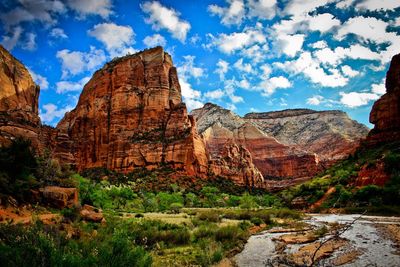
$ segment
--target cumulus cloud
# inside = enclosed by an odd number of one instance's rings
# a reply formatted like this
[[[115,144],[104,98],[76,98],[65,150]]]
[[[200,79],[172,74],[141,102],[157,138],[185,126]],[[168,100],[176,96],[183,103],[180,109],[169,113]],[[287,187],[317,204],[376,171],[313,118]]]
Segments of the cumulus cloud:
[[[90,30],[88,30],[88,34],[104,44],[107,50],[112,57],[124,55],[128,52],[133,53],[136,51],[130,46],[134,44],[134,32],[130,26],[126,26],[118,25],[114,23],[102,23],[96,25]]]
[[[388,10],[392,10],[396,8],[400,7],[400,3],[399,1],[387,0],[364,0],[356,4],[356,9],[362,10],[377,11]]]
[[[294,57],[298,52],[302,50],[302,48],[304,41],[305,35],[303,34],[297,34],[293,35],[281,35],[277,37],[278,39],[278,45],[283,53],[290,57]]]
[[[257,17],[261,19],[270,19],[274,18],[277,12],[278,7],[277,6],[277,1],[275,0],[248,0],[249,12],[249,16],[252,17]]]
[[[219,61],[217,63],[217,67],[215,71],[214,72],[218,74],[221,81],[225,79],[225,75],[228,71],[229,65],[229,63],[223,60],[219,59]]]
[[[22,44],[22,48],[26,50],[33,51],[36,49],[36,34],[32,33],[27,33],[26,36],[25,43]]]
[[[226,54],[231,54],[236,51],[241,50],[247,47],[251,46],[255,44],[262,44],[266,43],[266,37],[264,33],[257,29],[247,29],[242,32],[234,32],[230,34],[221,33],[216,37],[212,35],[208,35],[212,38],[212,46],[216,46],[220,51]]]
[[[287,71],[291,72],[295,74],[301,74],[310,79],[312,83],[318,84],[324,87],[338,87],[345,86],[348,82],[348,78],[343,76],[337,69],[331,69],[327,72],[321,67],[320,62],[316,59],[312,57],[311,53],[307,51],[302,53],[296,60],[291,61],[287,61],[283,63],[276,63],[275,65],[280,68]]]
[[[332,14],[327,13],[323,13],[318,15],[309,17],[308,20],[309,25],[309,29],[313,31],[319,31],[323,33],[330,31],[332,28],[341,25],[340,20],[336,19]]]
[[[208,12],[221,18],[221,23],[225,25],[230,25],[234,24],[238,25],[241,24],[242,20],[244,19],[245,13],[245,8],[243,0],[226,0],[229,6],[225,7],[222,7],[214,4],[208,6]]]
[[[66,12],[66,9],[62,1],[54,0],[38,0],[34,1],[28,0],[19,0],[18,3],[19,5],[13,9],[7,12],[1,12],[0,19],[6,27],[6,30],[10,29],[13,26],[19,25],[20,23],[29,21],[31,22],[38,21],[46,25],[53,25],[57,22],[56,15]]]
[[[371,92],[378,95],[382,95],[386,93],[386,89],[384,79],[381,83],[377,84],[372,84],[371,88]]]
[[[182,58],[184,58],[184,62],[180,65],[178,67],[178,72],[180,76],[190,78],[188,77],[199,78],[203,76],[204,76],[204,69],[200,67],[194,65],[195,56],[189,55],[187,55]]]
[[[283,76],[279,76],[277,77],[273,77],[266,79],[261,82],[259,86],[262,91],[262,94],[265,96],[269,96],[273,94],[276,90],[277,89],[281,88],[282,89],[288,88],[292,86],[291,82],[285,77]]]
[[[71,75],[76,75],[81,73],[85,71],[91,71],[99,67],[105,62],[106,58],[104,51],[91,46],[89,52],[72,51],[65,49],[57,52],[56,57],[61,61],[62,67],[61,65],[62,71],[62,78],[65,78]]]
[[[192,26],[186,21],[179,18],[180,13],[171,8],[168,8],[162,5],[157,1],[148,1],[140,5],[142,11],[146,13],[149,17],[145,19],[146,24],[151,24],[153,29],[156,30],[165,29],[171,33],[173,37],[179,40],[184,43],[186,39],[187,34]]]
[[[147,47],[164,46],[166,45],[166,40],[162,35],[158,34],[153,34],[155,35],[147,36],[144,38],[143,42]]]
[[[56,91],[59,95],[60,94],[67,92],[70,92],[81,91],[86,83],[90,80],[90,77],[85,77],[76,82],[66,81],[61,81],[56,83]]]
[[[16,27],[15,27],[11,36],[7,35],[3,35],[1,43],[7,50],[11,51],[17,44],[21,36],[22,32],[22,28],[18,26]]]
[[[112,8],[112,4],[111,0],[83,0],[85,1],[79,0],[67,0],[67,4],[70,8],[78,13],[81,18],[83,18],[89,15],[98,15],[102,17],[103,18],[107,18],[112,14],[113,14]]]
[[[40,109],[40,116],[42,121],[46,123],[52,124],[54,120],[54,119],[63,117],[65,114],[67,112],[73,109],[73,107],[68,105],[62,108],[60,108],[54,104],[53,103],[49,103],[42,106],[42,109]]]
[[[243,58],[241,58],[235,62],[233,66],[239,71],[241,72],[248,73],[252,73],[253,71],[251,64],[247,63],[243,63]]]
[[[327,42],[325,40],[321,40],[311,44],[310,46],[315,49],[320,49],[327,48],[328,46]]]
[[[354,108],[366,105],[371,101],[376,101],[379,97],[378,95],[373,93],[353,92],[348,93],[340,92],[340,97],[341,95],[340,101],[342,104],[350,108]]]
[[[347,65],[345,65],[341,67],[342,73],[346,76],[352,78],[350,77],[354,77],[360,74],[360,72],[353,69],[349,66]]]
[[[209,91],[204,94],[205,97],[209,99],[215,100],[219,100],[220,99],[224,96],[225,96],[224,90],[223,92],[221,89],[216,89],[218,90]]]
[[[243,56],[249,59],[255,64],[256,64],[263,61],[267,56],[268,55],[269,47],[267,43],[263,44],[265,45],[260,45],[256,44],[249,47],[241,50],[240,53]]]
[[[53,28],[50,33],[50,37],[51,36],[58,39],[67,39],[68,37],[65,33],[63,29],[59,28]]]
[[[28,70],[30,73],[35,83],[39,85],[41,90],[47,90],[49,86],[49,84],[47,78],[43,76],[36,73],[30,69],[28,67]]]
[[[307,104],[312,105],[318,106],[319,105],[324,101],[324,97],[320,95],[316,95],[312,97],[307,99]]]

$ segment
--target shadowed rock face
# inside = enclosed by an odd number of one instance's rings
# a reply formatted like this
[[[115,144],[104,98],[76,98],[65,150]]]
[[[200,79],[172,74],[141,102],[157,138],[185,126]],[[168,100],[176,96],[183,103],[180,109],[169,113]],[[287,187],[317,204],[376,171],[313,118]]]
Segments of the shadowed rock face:
[[[367,143],[371,144],[371,145],[384,142],[400,141],[400,54],[393,56],[386,78],[386,93],[374,103],[370,115],[370,121],[374,126],[373,130],[368,134]]]
[[[28,71],[22,63],[21,63],[0,45],[0,145],[5,145],[9,144],[11,140],[18,136],[23,136],[31,140],[35,148],[39,147],[38,135],[40,124],[40,119],[38,115],[38,107],[39,87],[33,81]]]
[[[70,161],[76,165],[79,170],[95,167],[102,167],[123,172],[129,172],[138,167],[155,168],[161,164],[169,164],[174,168],[183,170],[190,175],[204,175],[207,171],[207,157],[203,143],[197,134],[194,122],[187,113],[185,104],[181,102],[181,94],[176,69],[173,65],[171,58],[160,46],[137,54],[117,59],[108,63],[101,69],[94,74],[92,78],[85,86],[75,109],[65,115],[57,126],[58,132],[56,154],[64,161]]]

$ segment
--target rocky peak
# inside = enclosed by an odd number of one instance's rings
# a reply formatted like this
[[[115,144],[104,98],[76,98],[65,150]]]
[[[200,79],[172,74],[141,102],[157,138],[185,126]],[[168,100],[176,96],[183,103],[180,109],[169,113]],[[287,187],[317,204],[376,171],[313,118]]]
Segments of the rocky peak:
[[[40,119],[38,115],[38,107],[39,87],[34,83],[30,74],[24,65],[15,58],[5,49],[0,44],[0,145],[7,145],[11,140],[17,136],[23,136],[31,140],[35,147],[39,146],[37,137],[40,125]]]
[[[71,151],[71,155],[59,155],[65,159],[75,159],[74,164],[80,169],[95,167],[102,167],[123,172],[129,172],[138,167],[155,168],[161,164],[168,164],[172,167],[183,170],[189,175],[204,175],[207,170],[207,158],[204,145],[198,136],[193,121],[187,114],[186,106],[181,100],[181,93],[176,69],[173,65],[171,58],[160,46],[131,55],[115,59],[94,74],[91,80],[85,85],[76,108],[67,114],[57,126],[59,139],[64,140],[61,148],[71,147],[65,151]]]
[[[386,78],[386,93],[374,103],[370,115],[370,122],[375,125],[369,134],[367,141],[371,144],[374,144],[383,142],[400,141],[400,54],[393,56]]]

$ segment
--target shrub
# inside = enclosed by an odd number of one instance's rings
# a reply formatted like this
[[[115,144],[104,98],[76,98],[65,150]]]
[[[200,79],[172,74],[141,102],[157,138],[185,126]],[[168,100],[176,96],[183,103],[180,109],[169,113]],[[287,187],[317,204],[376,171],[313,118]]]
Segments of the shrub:
[[[198,219],[203,221],[214,222],[220,222],[221,220],[219,214],[215,211],[210,210],[212,211],[207,211],[199,212],[197,216]]]
[[[252,223],[257,226],[260,226],[263,222],[263,220],[258,217],[252,217],[250,221]]]
[[[172,212],[176,214],[180,213],[181,209],[183,208],[183,204],[181,203],[172,203],[170,206],[171,213]]]
[[[247,192],[243,194],[240,200],[240,207],[246,209],[251,209],[257,207],[257,205],[256,201],[255,201],[253,196],[252,196]]]
[[[202,225],[196,229],[193,234],[194,234],[195,239],[197,240],[205,238],[210,238],[214,236],[215,234],[215,227],[212,225]]]
[[[218,241],[223,242],[229,240],[233,241],[238,238],[241,237],[242,233],[242,230],[237,226],[224,226],[219,228],[218,228],[215,233],[215,240]]]

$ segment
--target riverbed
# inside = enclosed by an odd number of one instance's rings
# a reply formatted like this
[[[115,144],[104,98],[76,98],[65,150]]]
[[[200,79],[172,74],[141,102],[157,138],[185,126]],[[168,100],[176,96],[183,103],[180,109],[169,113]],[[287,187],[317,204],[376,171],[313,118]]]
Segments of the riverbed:
[[[367,216],[355,214],[349,215],[327,214],[308,214],[303,221],[304,225],[302,229],[274,228],[250,237],[242,252],[235,256],[234,260],[239,267],[278,266],[311,266],[371,266],[394,267],[400,266],[400,255],[399,240],[395,238],[400,229],[400,217]],[[396,232],[389,232],[395,228]]]

